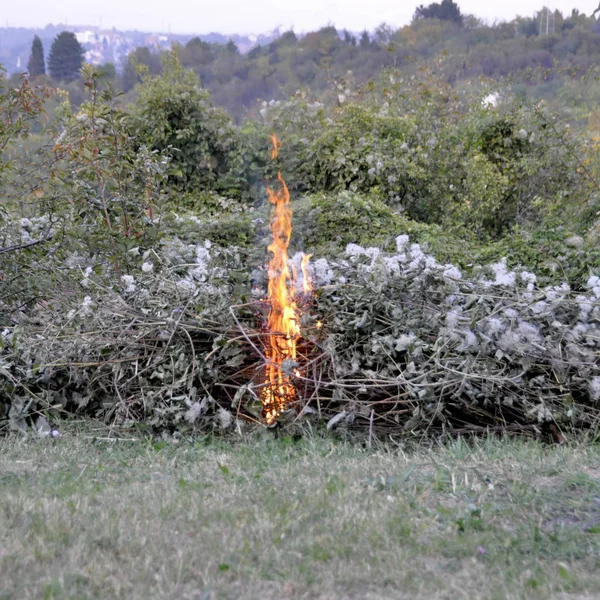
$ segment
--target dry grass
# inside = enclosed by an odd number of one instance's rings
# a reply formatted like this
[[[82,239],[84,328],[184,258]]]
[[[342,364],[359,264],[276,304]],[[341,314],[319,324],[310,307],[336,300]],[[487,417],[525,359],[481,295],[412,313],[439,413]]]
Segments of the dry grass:
[[[390,598],[600,598],[600,449],[596,446],[546,447],[530,442],[484,440],[471,445],[461,442],[433,450],[365,450],[355,445],[313,438],[296,441],[268,437],[229,444],[209,438],[195,443],[109,442],[89,439],[84,432],[66,430],[61,440],[3,439],[0,447],[0,598],[173,598],[206,600],[221,598],[385,599]]]

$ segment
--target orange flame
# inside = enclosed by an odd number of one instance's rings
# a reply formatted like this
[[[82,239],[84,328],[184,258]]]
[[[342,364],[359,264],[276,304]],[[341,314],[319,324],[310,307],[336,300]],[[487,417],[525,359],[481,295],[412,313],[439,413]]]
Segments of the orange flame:
[[[295,279],[295,270],[290,271],[288,264],[288,248],[292,231],[292,210],[290,206],[290,194],[280,172],[276,175],[280,186],[276,191],[267,186],[268,200],[275,207],[271,221],[273,240],[267,249],[274,254],[269,262],[268,277],[268,300],[270,307],[268,319],[269,343],[266,354],[268,360],[266,372],[267,383],[262,393],[263,417],[268,424],[275,422],[278,417],[296,397],[296,390],[290,376],[297,371],[297,342],[300,336],[299,311],[294,297]],[[274,134],[271,138],[273,144],[271,158],[276,159],[281,144]],[[305,256],[302,261],[305,291],[307,283],[307,265],[309,256]]]

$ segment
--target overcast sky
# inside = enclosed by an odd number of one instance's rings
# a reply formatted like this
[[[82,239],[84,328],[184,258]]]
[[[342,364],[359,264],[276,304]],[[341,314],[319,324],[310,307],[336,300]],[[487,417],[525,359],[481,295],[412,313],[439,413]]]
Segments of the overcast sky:
[[[171,31],[175,33],[263,33],[279,27],[287,29],[291,27],[298,32],[314,30],[329,24],[354,31],[371,30],[383,22],[396,26],[408,24],[418,3],[428,5],[430,1],[382,0],[140,0],[97,0],[89,2],[82,0],[3,0],[2,25],[42,27],[49,23],[65,23],[69,25],[87,24],[146,31]],[[544,4],[568,14],[575,8],[588,15],[597,7],[600,0],[539,0],[507,0],[492,2],[477,0],[457,0],[462,12],[472,14],[489,21],[496,19],[510,19],[517,15],[530,16]]]

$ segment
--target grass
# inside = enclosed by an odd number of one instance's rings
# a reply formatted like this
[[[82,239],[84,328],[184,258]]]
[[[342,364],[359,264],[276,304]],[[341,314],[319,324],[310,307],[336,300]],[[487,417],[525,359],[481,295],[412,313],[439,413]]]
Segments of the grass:
[[[269,437],[231,443],[208,438],[194,442],[104,441],[66,428],[61,439],[0,439],[0,598],[175,598],[179,599],[258,598],[358,599],[413,598],[558,598],[562,600],[600,597],[600,447],[591,445],[548,447],[532,442],[487,439],[470,444],[461,441],[435,449],[363,449],[359,446],[314,437],[297,442]]]

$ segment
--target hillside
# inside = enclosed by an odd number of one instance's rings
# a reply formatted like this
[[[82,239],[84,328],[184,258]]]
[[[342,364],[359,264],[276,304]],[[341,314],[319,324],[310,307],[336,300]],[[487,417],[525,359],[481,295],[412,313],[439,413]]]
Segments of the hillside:
[[[19,73],[26,69],[32,41],[35,35],[39,36],[45,48],[49,49],[52,42],[58,33],[65,30],[74,32],[86,51],[86,62],[97,65],[113,63],[120,71],[126,62],[128,55],[138,47],[150,48],[154,51],[170,48],[174,44],[185,44],[195,36],[190,34],[180,34],[169,32],[146,32],[134,30],[120,30],[89,25],[48,24],[45,28],[0,27],[0,62],[10,75]],[[231,36],[213,32],[199,35],[200,39],[208,43],[226,45],[231,39],[243,53],[260,43],[268,43],[277,37],[278,32],[255,36],[235,35]]]

